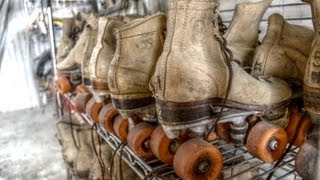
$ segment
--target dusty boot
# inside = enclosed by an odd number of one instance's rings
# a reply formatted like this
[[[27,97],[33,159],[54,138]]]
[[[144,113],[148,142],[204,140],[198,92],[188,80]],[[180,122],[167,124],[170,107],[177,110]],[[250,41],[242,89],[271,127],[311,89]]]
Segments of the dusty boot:
[[[311,6],[313,18],[315,29],[315,33],[316,35],[314,40],[313,41],[311,50],[307,64],[304,79],[304,102],[305,108],[311,118],[312,122],[317,125],[320,125],[320,34],[319,36],[320,29],[318,29],[320,24],[320,20],[318,19],[320,14],[320,1],[318,0],[309,0]]]
[[[83,125],[79,130],[78,135],[79,133],[79,139],[80,145],[79,152],[73,165],[73,170],[75,174],[78,178],[88,178],[90,169],[92,168],[94,160],[94,153],[92,143],[92,131],[94,131],[90,125]],[[98,138],[96,132],[93,132],[93,138],[96,139]]]
[[[101,150],[101,154],[102,162],[103,164],[100,163],[97,157],[95,157],[95,161],[93,166],[90,172],[89,179],[92,180],[102,180],[117,179],[121,179],[119,174],[123,173],[122,174],[123,179],[128,179],[132,180],[139,179],[138,177],[128,165],[123,161],[122,162],[122,169],[120,169],[120,160],[119,155],[116,155],[116,156],[113,162],[113,175],[112,173],[113,178],[112,179],[110,173],[111,161],[113,153],[112,149],[108,144],[104,143],[99,147],[98,143],[97,145],[96,143],[96,149],[99,153],[100,148]],[[102,168],[104,168],[104,171],[102,171]]]
[[[146,120],[152,120],[156,119],[156,112],[154,102],[151,91],[149,89],[148,83],[154,71],[156,63],[162,51],[164,39],[164,33],[166,26],[166,17],[162,12],[144,19],[137,19],[121,27],[116,33],[117,41],[117,46],[115,56],[111,63],[108,76],[108,81],[112,100],[114,105],[120,112],[124,118],[128,118],[134,115],[140,116],[141,119],[146,117]]]
[[[125,179],[132,180],[138,180],[140,179],[132,169],[122,160],[122,167],[121,169],[120,162],[120,156],[117,154],[114,160],[113,169],[113,179],[121,179],[127,180]],[[122,178],[121,177],[122,175]]]
[[[200,1],[194,0],[189,1],[175,0],[169,1],[169,11],[167,35],[163,53],[160,57],[154,74],[150,82],[150,86],[156,99],[158,115],[158,119],[170,139],[177,138],[180,136],[180,131],[188,130],[189,136],[193,137],[202,136],[207,133],[208,127],[218,115],[225,100],[225,107],[221,119],[243,123],[245,123],[245,118],[251,114],[257,114],[270,120],[280,117],[285,112],[286,106],[291,95],[291,91],[288,85],[282,80],[275,78],[255,78],[246,73],[236,62],[224,59],[223,53],[227,58],[228,54],[223,46],[223,39],[218,35],[219,31],[219,26],[210,27],[218,21],[219,5],[219,0]],[[228,119],[227,114],[232,114],[232,118]]]
[[[320,178],[319,170],[320,168],[320,161],[319,140],[319,136],[317,137],[312,137],[307,140],[300,148],[296,156],[295,161],[295,168],[299,175],[304,179],[312,180],[316,180]]]
[[[313,31],[311,29],[302,26],[289,24],[280,14],[274,14],[269,17],[268,24],[268,28],[267,33],[262,43],[256,50],[251,74],[256,77],[261,76],[267,75],[289,80],[294,79],[301,81],[301,86],[304,77],[307,61],[311,47],[312,42],[314,35]]]
[[[237,5],[234,14],[233,19],[225,35],[224,36],[229,44],[228,47],[233,53],[233,58],[239,61],[243,67],[251,67],[255,48],[258,46],[258,42],[259,26],[263,15],[273,0],[244,0],[246,1],[240,0],[242,1],[237,1]]]
[[[302,0],[302,1],[310,4],[312,15],[312,19],[314,32],[319,32],[319,21],[320,23],[319,16],[319,1],[317,0]]]
[[[67,115],[63,116],[60,120],[56,125],[58,132],[59,139],[61,140],[63,158],[65,162],[72,166],[72,165],[76,158],[79,150],[79,143],[78,130],[81,125],[79,121],[76,119],[74,115],[69,116],[68,113]]]
[[[93,48],[95,44],[97,31],[98,26],[97,25],[97,18],[92,15],[85,17],[86,20],[86,24],[83,31],[80,35],[79,39],[76,43],[74,47],[72,49],[69,54],[62,62],[58,63],[57,68],[60,70],[65,70],[74,68],[77,64],[82,65],[82,64],[85,60],[89,61],[92,51]],[[87,70],[83,70],[81,71],[85,71]]]
[[[89,72],[93,90],[96,94],[100,95],[104,95],[108,94],[109,90],[108,85],[108,74],[109,66],[114,55],[116,46],[115,29],[118,28],[124,24],[119,18],[110,18],[100,17],[98,23],[98,33],[96,46],[94,48],[89,64]]]
[[[109,168],[110,168],[110,161],[112,157],[112,149],[108,144],[104,143],[100,145],[99,144],[98,142],[95,142],[96,146],[95,146],[99,157],[100,158],[99,153],[100,151],[101,153],[101,159],[99,159],[98,158],[96,155],[95,158],[93,166],[90,171],[89,178],[91,180],[106,180],[111,179]]]
[[[73,47],[77,38],[78,33],[79,33],[82,31],[84,23],[84,20],[81,19],[80,14],[79,14],[72,18],[66,18],[62,19],[63,26],[62,35],[61,41],[59,46],[57,50],[57,58],[58,62],[62,61],[68,54]]]

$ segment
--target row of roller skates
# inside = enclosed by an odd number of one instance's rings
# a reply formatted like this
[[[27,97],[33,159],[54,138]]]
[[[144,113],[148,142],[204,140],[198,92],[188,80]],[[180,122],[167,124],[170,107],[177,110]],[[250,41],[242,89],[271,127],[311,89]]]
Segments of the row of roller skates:
[[[305,27],[288,23],[280,14],[274,14],[269,17],[267,33],[262,42],[258,44],[259,25],[263,15],[273,0],[238,0],[232,21],[225,33],[221,32],[219,21],[219,0],[168,0],[168,16],[160,13],[147,17],[96,17],[92,15],[86,18],[86,24],[75,45],[66,58],[61,60],[57,66],[62,75],[57,82],[58,88],[62,94],[76,91],[75,103],[77,112],[86,112],[92,120],[110,133],[114,133],[130,147],[139,157],[147,159],[156,157],[166,164],[172,164],[177,175],[183,179],[218,179],[223,168],[223,158],[219,149],[208,142],[218,137],[237,146],[246,146],[250,154],[267,163],[272,163],[284,156],[288,144],[301,147],[296,158],[296,170],[305,179],[315,178],[318,167],[318,132],[320,85],[320,71],[318,65],[318,16],[320,9],[318,0],[308,1],[312,9],[314,24],[314,31]],[[74,83],[74,79],[80,78],[83,84]]]

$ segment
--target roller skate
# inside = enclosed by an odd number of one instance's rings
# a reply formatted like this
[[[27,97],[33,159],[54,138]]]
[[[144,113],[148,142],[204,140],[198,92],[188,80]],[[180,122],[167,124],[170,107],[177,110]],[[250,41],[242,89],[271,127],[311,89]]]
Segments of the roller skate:
[[[159,13],[152,16],[145,18],[136,19],[127,24],[122,26],[116,33],[117,41],[117,46],[115,55],[111,63],[108,76],[108,83],[111,94],[112,103],[123,118],[117,117],[108,126],[113,128],[114,132],[123,140],[127,140],[128,144],[138,156],[145,158],[149,158],[153,156],[148,143],[152,132],[157,122],[155,105],[155,101],[149,88],[149,81],[154,71],[156,63],[162,51],[163,43],[165,38],[164,36],[166,24],[166,18],[164,14]]]
[[[281,156],[285,149],[287,142],[287,136],[285,130],[267,121],[276,121],[286,115],[287,107],[291,94],[291,90],[285,82],[279,79],[270,77],[266,78],[254,78],[241,68],[238,61],[234,61],[226,40],[220,36],[217,22],[219,11],[219,0],[199,1],[193,0],[189,1],[173,0],[169,2],[169,11],[167,35],[163,52],[160,57],[154,74],[150,82],[150,86],[156,99],[156,103],[159,121],[167,138],[165,144],[153,142],[162,146],[154,148],[162,150],[154,154],[167,153],[173,155],[173,164],[176,174],[184,179],[199,179],[203,178],[216,179],[222,171],[222,155],[218,149],[206,141],[208,134],[220,123],[229,123],[232,142],[239,144],[245,144],[253,155],[267,162],[272,162]],[[245,120],[252,116],[258,116],[265,120],[255,124],[251,129],[249,134],[255,134],[257,138],[250,141],[245,139],[250,124]],[[267,7],[272,1],[259,1],[255,3]],[[272,146],[270,151],[269,145]],[[259,144],[258,148],[255,144]]]
[[[80,35],[79,39],[66,58],[62,61],[57,64],[57,66],[59,73],[59,77],[56,83],[59,90],[62,94],[69,92],[75,89],[77,85],[81,84],[84,80],[85,85],[89,78],[88,75],[88,65],[93,48],[96,41],[97,29],[97,20],[94,15],[90,15],[85,17],[86,21],[86,24],[83,31]]]
[[[88,102],[86,107],[86,111],[95,123],[99,123],[100,119],[99,115],[100,111],[105,112],[104,116],[109,116],[106,118],[111,118],[111,122],[117,114],[116,110],[112,106],[111,101],[109,97],[109,89],[107,79],[109,67],[115,51],[116,44],[114,32],[116,28],[118,28],[125,23],[119,18],[113,17],[100,17],[98,21],[98,29],[97,42],[93,50],[88,66],[88,70],[92,87],[93,96]],[[104,105],[108,106],[108,109],[104,108]]]
[[[319,25],[320,23],[318,18],[320,13],[320,0],[306,0],[304,1],[310,3],[312,13],[315,36],[313,41],[311,50],[305,71],[303,92],[304,104],[307,115],[310,117],[312,124],[310,128],[306,130],[305,126],[298,126],[298,128],[303,128],[302,131],[306,131],[306,141],[302,145],[299,150],[296,157],[295,162],[296,171],[305,179],[319,179],[320,177],[319,171],[320,167],[320,150],[319,152],[320,123],[320,65],[319,67],[320,62],[319,58],[320,46]],[[300,129],[297,131],[301,131]]]
[[[77,155],[79,151],[79,146],[78,129],[80,128],[81,124],[73,115],[69,116],[70,115],[64,115],[59,121],[56,125],[58,132],[58,136],[61,143],[62,149],[63,158],[66,163],[71,167],[72,167],[73,163],[76,159]]]
[[[267,33],[263,40],[261,45],[257,49],[255,53],[254,60],[251,73],[254,77],[263,76],[271,76],[283,79],[287,81],[294,91],[293,93],[295,98],[301,97],[302,95],[303,78],[304,78],[307,61],[310,52],[311,46],[314,36],[314,34],[312,30],[306,27],[297,25],[289,24],[280,14],[274,14],[269,17],[268,22],[268,26]]]
[[[61,20],[63,25],[62,33],[62,37],[58,48],[57,49],[57,62],[61,62],[69,53],[73,47],[78,37],[77,37],[80,32],[82,31],[84,23],[84,19],[83,21],[79,12],[75,17],[69,18],[65,18]]]
[[[303,117],[302,108],[302,94],[303,78],[305,74],[305,69],[307,64],[307,60],[314,34],[312,30],[302,26],[289,24],[280,14],[274,14],[269,17],[267,33],[261,45],[257,49],[255,53],[251,74],[256,77],[261,76],[272,76],[284,79],[289,83],[293,92],[293,96],[291,102],[291,106],[296,106],[289,112],[290,116],[289,124],[285,129],[290,143],[292,140],[301,120],[301,125],[299,133],[294,143],[297,146],[301,146],[305,139],[307,129],[312,125],[309,117]]]
[[[111,174],[110,172],[112,157],[113,152],[110,146],[105,143],[100,144],[102,145],[96,144],[96,150],[99,152],[97,153],[101,152],[101,157],[98,153],[99,159],[96,156],[94,162],[93,166],[90,171],[89,178],[91,180],[100,180],[117,179],[121,179],[136,180],[140,179],[138,177],[128,165],[122,160],[122,169],[118,168],[113,168]],[[113,164],[114,162],[113,167],[120,167],[119,162],[120,164],[120,156],[116,154]]]
[[[75,160],[73,164],[73,168],[72,171],[73,173],[77,178],[84,179],[88,178],[90,169],[92,168],[94,160],[94,154],[93,145],[91,140],[93,140],[90,138],[97,139],[98,137],[96,133],[92,133],[92,128],[90,125],[86,124],[81,126],[78,130],[79,146],[79,151]]]
[[[263,16],[270,4],[271,4],[272,0],[263,1],[259,0],[237,0],[237,5],[236,5],[232,21],[223,37],[225,38],[228,43],[227,47],[231,50],[233,54],[233,58],[243,67],[251,67],[255,50],[257,48],[258,44],[259,26]]]
[[[95,156],[94,162],[92,167],[90,170],[89,179],[92,180],[100,180],[111,179],[110,173],[109,172],[110,164],[109,164],[112,157],[112,148],[108,145],[105,143],[99,144],[97,141],[96,145],[96,149],[97,153]]]

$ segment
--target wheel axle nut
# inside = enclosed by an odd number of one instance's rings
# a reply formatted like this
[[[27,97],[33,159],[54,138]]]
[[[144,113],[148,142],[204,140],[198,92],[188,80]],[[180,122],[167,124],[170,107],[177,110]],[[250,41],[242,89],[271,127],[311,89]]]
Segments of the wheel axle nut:
[[[279,145],[279,142],[276,140],[271,140],[269,144],[269,148],[272,150],[277,150]]]
[[[205,173],[209,171],[210,167],[210,165],[208,161],[202,161],[201,163],[200,161],[198,168],[201,173]]]

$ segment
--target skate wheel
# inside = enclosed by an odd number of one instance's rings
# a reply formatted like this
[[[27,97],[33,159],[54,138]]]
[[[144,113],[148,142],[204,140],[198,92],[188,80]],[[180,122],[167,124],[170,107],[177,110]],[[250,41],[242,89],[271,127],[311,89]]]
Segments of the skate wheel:
[[[99,113],[102,108],[103,104],[104,103],[96,103],[94,98],[92,97],[87,103],[86,107],[86,111],[90,118],[96,123],[100,122],[99,121]]]
[[[229,133],[230,131],[230,126],[229,122],[224,122],[226,123],[217,123],[215,130],[216,134],[226,142],[231,142],[231,137]]]
[[[85,112],[86,105],[88,101],[89,101],[92,96],[91,94],[87,93],[77,93],[77,95],[75,97],[74,102],[75,106],[75,110],[78,112],[82,112],[81,113]]]
[[[216,140],[218,138],[218,134],[217,136],[216,131],[215,133],[214,131],[210,133],[209,136],[208,136],[206,141],[210,142]]]
[[[297,154],[295,160],[295,168],[299,175],[304,179],[315,179],[318,171],[317,169],[318,167],[319,151],[317,147],[318,145],[318,139],[316,138],[311,138],[302,145]]]
[[[104,127],[108,132],[113,133],[114,133],[113,125],[114,123],[114,118],[119,114],[117,110],[118,109],[115,109],[111,103],[106,104],[108,105],[103,106],[99,114],[99,118],[98,118],[100,123],[102,123]]]
[[[295,146],[299,147],[306,141],[307,137],[308,130],[311,128],[312,124],[312,122],[309,117],[306,117],[302,119],[301,120],[302,116],[300,113],[295,113],[291,115],[289,123],[285,130],[286,130],[288,138],[288,141],[291,142],[293,141],[294,135],[297,129],[299,129],[298,132],[296,139],[294,143]],[[302,121],[300,127],[298,127],[300,122],[301,121]]]
[[[266,121],[261,121],[254,126],[249,133],[247,139],[247,148],[249,153],[265,162],[269,163],[274,162],[274,161],[279,159],[284,152],[285,151],[288,140],[287,139],[287,135],[284,129],[276,125]]]
[[[150,139],[151,135],[154,130],[154,127],[148,123],[142,122],[135,126],[130,130],[127,138],[128,146],[140,157],[145,158],[149,158],[153,157],[153,154],[150,147]]]
[[[90,93],[88,89],[85,85],[81,84],[82,85],[78,85],[76,88],[76,93]]]
[[[221,173],[223,166],[223,160],[222,155],[218,149],[218,148],[199,138],[195,138],[187,141],[180,146],[175,155],[173,165],[175,171],[177,175],[183,179],[190,179],[194,180],[199,179],[217,179]]]
[[[119,115],[118,115],[114,118],[114,122],[113,127],[115,133],[118,137],[124,141],[128,140],[127,139],[128,134],[129,130],[129,124],[128,119],[124,119]]]
[[[166,135],[162,127],[160,126],[158,126],[153,132],[151,136],[150,143],[151,149],[154,155],[160,159],[158,160],[160,160],[166,164],[171,164],[173,163],[174,155],[174,151],[172,148],[172,146],[173,140],[169,139]]]
[[[294,113],[298,113],[299,111],[299,106],[295,103],[293,102],[289,104],[289,110],[290,114]]]
[[[64,77],[60,77],[56,82],[58,90],[61,94],[64,94],[72,91],[72,85],[70,83],[68,78]]]

